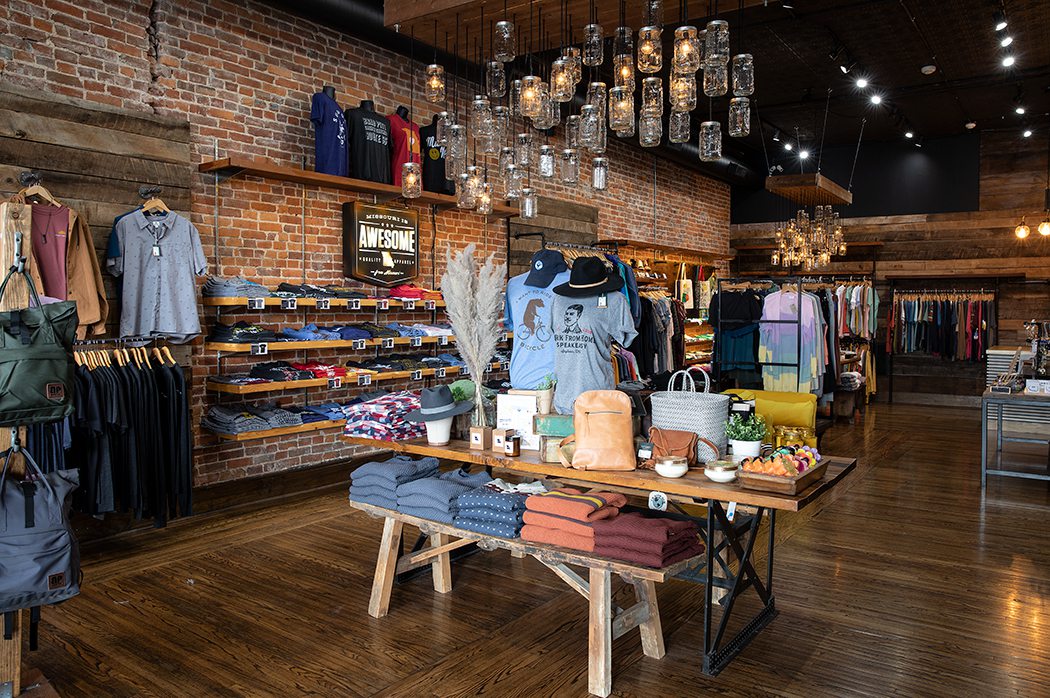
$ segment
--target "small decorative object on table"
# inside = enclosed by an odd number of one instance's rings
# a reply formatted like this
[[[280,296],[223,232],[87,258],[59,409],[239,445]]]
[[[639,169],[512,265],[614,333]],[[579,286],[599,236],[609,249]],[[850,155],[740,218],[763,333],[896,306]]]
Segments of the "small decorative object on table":
[[[669,455],[655,458],[655,470],[661,477],[670,478],[678,478],[684,476],[689,469],[689,464],[686,457],[680,456]]]
[[[713,481],[721,483],[727,483],[736,480],[739,464],[729,460],[720,460],[708,463],[705,467],[704,474]]]
[[[504,451],[505,442],[507,438],[515,434],[514,430],[501,428],[497,428],[492,430],[491,450],[502,454]]]
[[[819,452],[808,447],[781,447],[767,457],[745,458],[740,464],[739,477],[744,488],[770,491],[794,495],[803,491],[822,478],[827,468],[827,462],[822,460]]]
[[[747,457],[758,457],[761,453],[762,441],[766,434],[766,426],[763,418],[757,414],[745,416],[738,414],[733,414],[726,423],[725,432],[731,446],[733,460],[738,462]]]

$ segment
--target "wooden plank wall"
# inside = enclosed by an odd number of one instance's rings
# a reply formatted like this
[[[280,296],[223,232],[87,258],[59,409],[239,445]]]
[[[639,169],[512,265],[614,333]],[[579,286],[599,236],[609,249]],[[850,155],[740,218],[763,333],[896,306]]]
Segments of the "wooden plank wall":
[[[597,207],[552,199],[545,197],[539,197],[537,202],[540,215],[528,221],[515,217],[509,219],[510,240],[508,254],[508,270],[510,277],[528,271],[532,256],[542,246],[542,238],[537,236],[517,238],[514,236],[523,233],[542,233],[548,242],[558,242],[582,245],[591,245],[599,239],[598,213]]]
[[[188,120],[125,112],[78,100],[21,91],[5,86],[0,92],[0,196],[9,196],[19,189],[18,174],[31,169],[41,174],[43,184],[57,198],[87,218],[101,261],[114,218],[139,204],[138,188],[143,185],[163,186],[162,198],[172,210],[188,216],[191,202],[190,186],[194,175],[190,154],[190,129]],[[115,334],[120,308],[112,278],[104,274],[110,306],[107,337]]]
[[[981,135],[980,210],[958,213],[846,218],[847,241],[880,241],[884,246],[874,249],[879,296],[887,298],[891,278],[899,288],[999,288],[1000,297],[998,312],[1001,344],[1015,344],[1023,340],[1023,321],[1034,318],[1050,318],[1050,246],[1050,239],[1040,237],[1034,230],[1042,216],[1047,160],[1045,147],[1022,139],[1013,132],[986,132]],[[935,365],[936,360],[914,356],[894,358],[895,400],[948,404],[974,404],[983,387],[984,365],[947,364]],[[743,250],[747,246],[773,243],[773,224],[732,225],[731,246],[739,250],[733,266],[734,271],[769,271],[769,251]],[[869,273],[872,268],[872,248],[853,248],[845,258],[837,259],[827,271],[837,273]],[[1019,241],[1012,231],[1024,213],[1034,232],[1026,241]],[[887,385],[882,381],[880,398],[885,396]],[[880,313],[880,324],[884,326],[885,312]]]

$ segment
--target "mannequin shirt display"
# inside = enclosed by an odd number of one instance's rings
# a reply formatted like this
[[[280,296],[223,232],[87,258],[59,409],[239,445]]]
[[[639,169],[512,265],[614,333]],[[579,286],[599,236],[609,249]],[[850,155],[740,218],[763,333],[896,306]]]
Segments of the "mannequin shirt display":
[[[403,107],[399,107],[396,113],[389,115],[390,131],[391,175],[393,185],[401,186],[402,180],[402,165],[407,162],[420,162],[420,127],[411,121],[409,111]]]
[[[453,181],[446,178],[445,162],[446,154],[446,147],[439,144],[436,136],[437,128],[436,123],[438,118],[435,114],[430,125],[424,126],[419,129],[422,146],[422,173],[424,190],[431,192],[451,195],[455,194],[455,185]]]
[[[554,410],[560,414],[572,414],[575,401],[580,394],[589,390],[606,390],[616,388],[611,361],[611,346],[614,341],[624,346],[630,343],[637,334],[627,299],[622,293],[616,291],[593,297],[578,298],[555,295],[553,302],[553,322],[555,330],[555,367],[557,382],[554,400]]]
[[[549,376],[553,376],[555,355],[553,304],[555,297],[551,289],[554,285],[566,282],[570,276],[567,270],[554,276],[550,284],[544,287],[529,286],[525,283],[528,273],[513,277],[508,283],[506,295],[506,324],[508,331],[513,331],[515,336],[510,365],[510,380],[513,388],[530,390],[535,389]]]
[[[347,144],[347,123],[343,112],[335,99],[325,92],[318,92],[312,96],[311,120],[315,128],[315,172],[345,177],[349,175],[349,166]]]
[[[390,123],[387,118],[375,112],[373,103],[367,100],[362,102],[360,107],[346,110],[345,114],[349,138],[349,147],[350,177],[376,182],[391,183],[390,152]]]

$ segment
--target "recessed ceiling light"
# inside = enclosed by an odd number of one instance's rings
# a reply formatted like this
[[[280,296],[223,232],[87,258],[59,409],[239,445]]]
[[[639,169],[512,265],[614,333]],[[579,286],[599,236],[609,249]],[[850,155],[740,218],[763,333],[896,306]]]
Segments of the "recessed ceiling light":
[[[995,31],[998,32],[1005,30],[1008,25],[1005,13],[1001,8],[994,13],[993,17],[995,25]]]
[[[799,155],[800,159],[807,159],[809,156],[809,151],[805,150],[800,150]]]
[[[1012,36],[1007,35],[1002,38],[1000,42],[1000,47],[1006,47],[1012,44],[1013,40]]]
[[[920,72],[924,75],[928,76],[936,73],[937,69],[936,65],[929,64],[921,67]]]
[[[904,133],[905,138],[911,139],[915,136],[913,132],[909,130]]]
[[[860,77],[855,82],[857,88],[862,89],[866,88],[869,83],[866,78]]]
[[[780,137],[780,130],[775,128],[774,133],[772,139],[775,142],[780,142],[781,138]]]
[[[791,143],[789,142],[785,142],[784,145],[784,149],[787,151],[792,151],[793,147]]]
[[[971,130],[975,129],[977,125],[975,121],[969,121],[964,124],[964,125],[967,130]]]
[[[1028,138],[1032,136],[1034,132],[1030,129],[1025,129],[1022,134],[1024,138]]]
[[[877,105],[881,104],[882,100],[881,96],[877,94],[873,94],[870,98],[871,103]]]
[[[1026,110],[1024,106],[1020,105],[1019,105],[1015,107],[1015,113],[1019,115],[1021,115],[1025,114]]]
[[[1012,67],[1015,63],[1015,57],[1011,55],[1007,55],[1002,60],[1002,65],[1005,67]]]

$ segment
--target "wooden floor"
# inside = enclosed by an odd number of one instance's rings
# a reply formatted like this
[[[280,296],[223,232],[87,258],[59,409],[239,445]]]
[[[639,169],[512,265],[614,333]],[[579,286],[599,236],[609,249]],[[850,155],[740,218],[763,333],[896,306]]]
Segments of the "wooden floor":
[[[474,555],[454,566],[454,591],[446,596],[432,592],[429,575],[395,588],[389,617],[376,621],[365,613],[381,523],[348,510],[342,490],[245,514],[206,517],[183,526],[126,537],[85,562],[84,593],[63,606],[45,610],[40,651],[28,656],[63,696],[240,696],[320,694],[331,696],[586,696],[587,612],[585,602],[538,563],[499,552]],[[637,633],[628,633],[614,645],[614,696],[1047,696],[1050,692],[1050,489],[1046,483],[993,479],[985,497],[979,487],[979,411],[880,404],[857,427],[839,426],[828,434],[824,450],[861,459],[852,487],[814,518],[777,518],[787,539],[777,550],[775,592],[780,615],[725,672],[712,679],[701,674],[697,650],[702,640],[702,588],[679,581],[660,585],[659,596],[668,652],[663,661],[643,658]]]

